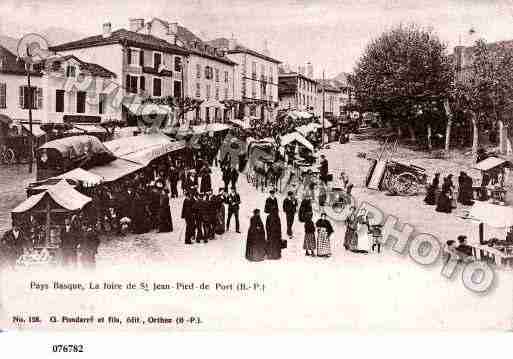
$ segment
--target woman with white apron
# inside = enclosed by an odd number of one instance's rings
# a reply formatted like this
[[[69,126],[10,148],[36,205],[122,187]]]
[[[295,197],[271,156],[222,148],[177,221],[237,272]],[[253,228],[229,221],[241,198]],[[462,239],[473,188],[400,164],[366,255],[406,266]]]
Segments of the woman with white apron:
[[[357,224],[357,239],[358,237],[357,246],[357,250],[354,252],[362,253],[366,253],[370,252],[372,243],[372,238],[369,232],[369,217],[365,214],[363,214],[358,217]]]

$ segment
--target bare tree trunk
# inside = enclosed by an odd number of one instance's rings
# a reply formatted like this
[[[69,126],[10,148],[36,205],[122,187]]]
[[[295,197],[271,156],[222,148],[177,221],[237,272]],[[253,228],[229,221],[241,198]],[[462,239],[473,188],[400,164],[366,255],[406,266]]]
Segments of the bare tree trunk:
[[[450,144],[451,132],[453,118],[452,113],[449,106],[448,100],[444,100],[444,106],[446,114],[448,118],[446,127],[445,146],[445,151],[448,152],[450,148]]]
[[[507,150],[507,142],[506,144],[507,138],[506,136],[504,124],[502,120],[500,120],[498,121],[499,141],[499,153],[504,154],[506,154]]]
[[[413,143],[414,142],[416,141],[416,137],[414,129],[412,125],[410,124],[408,124],[408,130],[410,135],[410,139]]]
[[[428,123],[427,128],[427,142],[428,150],[431,151],[432,151],[432,128],[430,123]]]
[[[477,163],[477,153],[479,142],[477,119],[477,118],[474,112],[470,110],[472,124],[473,128],[473,132],[472,151],[472,159],[473,163]]]

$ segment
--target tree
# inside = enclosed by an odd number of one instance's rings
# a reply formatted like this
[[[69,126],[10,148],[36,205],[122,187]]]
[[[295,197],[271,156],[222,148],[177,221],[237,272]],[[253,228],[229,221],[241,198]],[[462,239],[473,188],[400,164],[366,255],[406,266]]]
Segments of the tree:
[[[502,121],[506,121],[509,129],[513,121],[509,114],[513,108],[513,75],[510,70],[513,65],[513,50],[501,44],[487,45],[483,39],[476,41],[475,47],[471,48],[472,54],[472,64],[466,69],[461,69],[457,81],[452,92],[453,107],[464,114],[472,122],[473,134],[472,151],[474,162],[477,158],[477,151],[479,144],[479,130],[485,124],[501,125]],[[503,139],[502,132],[500,138]]]
[[[384,120],[389,122],[400,131],[402,126],[410,129],[410,136],[414,137],[413,130],[425,116],[418,116],[418,108],[429,109],[433,103],[437,103],[447,96],[453,76],[449,59],[446,53],[446,48],[436,35],[429,30],[421,29],[415,25],[401,26],[384,33],[370,43],[354,69],[354,75],[349,77],[349,82],[355,88],[356,100],[362,112],[378,112]]]

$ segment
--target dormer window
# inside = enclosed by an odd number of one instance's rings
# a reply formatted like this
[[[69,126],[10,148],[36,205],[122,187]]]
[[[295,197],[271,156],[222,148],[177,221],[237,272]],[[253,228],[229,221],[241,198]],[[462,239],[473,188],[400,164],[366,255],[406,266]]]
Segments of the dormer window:
[[[71,78],[75,78],[76,76],[76,67],[71,65],[68,65],[66,68],[66,77]]]

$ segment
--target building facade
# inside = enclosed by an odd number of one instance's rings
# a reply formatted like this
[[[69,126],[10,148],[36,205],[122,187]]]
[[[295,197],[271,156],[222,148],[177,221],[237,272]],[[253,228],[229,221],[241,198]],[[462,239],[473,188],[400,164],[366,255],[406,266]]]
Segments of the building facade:
[[[276,117],[278,105],[278,67],[281,62],[271,57],[266,47],[262,53],[248,48],[240,44],[234,39],[219,38],[208,43],[221,49],[226,52],[228,57],[237,64],[235,75],[235,99],[240,102],[237,113],[237,118],[242,119],[245,117],[254,117],[259,118],[266,122],[273,121]]]
[[[130,112],[131,103],[136,103],[145,98],[161,98],[170,96],[181,97],[184,90],[186,80],[186,72],[182,70],[189,54],[187,50],[174,44],[176,33],[166,31],[167,39],[174,43],[142,31],[149,28],[143,25],[138,31],[133,31],[137,22],[131,22],[131,30],[121,29],[112,32],[110,23],[104,24],[102,34],[89,37],[76,41],[55,46],[50,49],[62,56],[73,55],[82,60],[100,65],[108,69],[115,75],[116,81],[110,83],[105,91],[118,98],[119,110],[115,119],[131,122],[136,114]]]
[[[291,72],[287,73],[279,73],[279,108],[284,110],[287,109],[293,109],[303,111],[310,111],[317,115],[320,115],[322,110],[319,106],[318,95],[318,84],[315,79],[308,77],[303,74],[295,72]]]
[[[324,107],[324,114],[325,118],[338,118],[341,114],[341,95],[342,91],[336,87],[331,84],[327,81],[318,80],[318,86],[317,107],[321,114]],[[324,98],[324,106],[323,105],[323,96]]]
[[[235,88],[234,84],[236,64],[227,57],[225,52],[205,42],[189,30],[175,22],[168,22],[159,18],[154,18],[145,25],[142,19],[131,20],[131,25],[134,21],[140,23],[139,27],[132,30],[145,31],[150,35],[163,39],[186,50],[188,54],[183,64],[184,72],[184,86],[185,96],[202,101],[199,107],[186,113],[186,120],[194,124],[220,122],[233,118],[235,112],[222,103],[226,100],[233,100],[235,96]],[[172,34],[171,37],[165,34]]]

